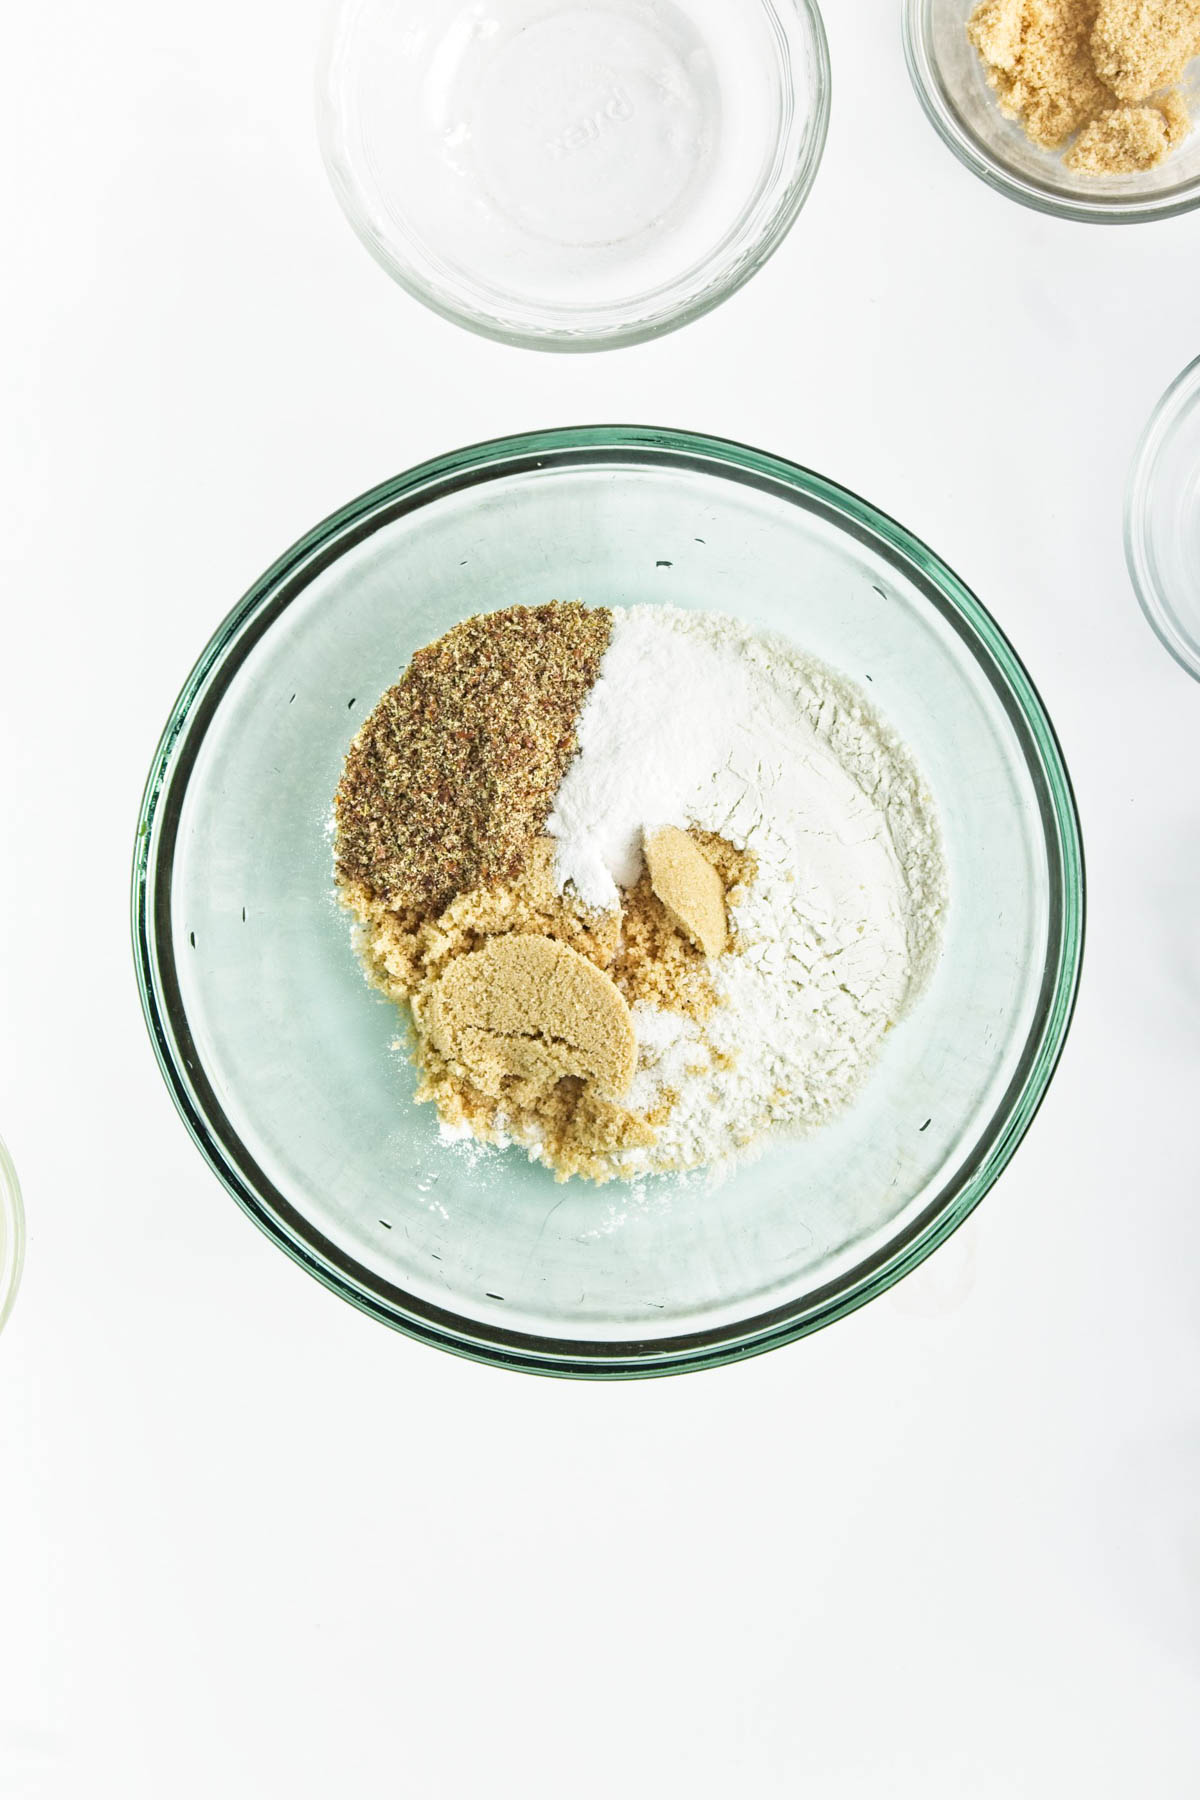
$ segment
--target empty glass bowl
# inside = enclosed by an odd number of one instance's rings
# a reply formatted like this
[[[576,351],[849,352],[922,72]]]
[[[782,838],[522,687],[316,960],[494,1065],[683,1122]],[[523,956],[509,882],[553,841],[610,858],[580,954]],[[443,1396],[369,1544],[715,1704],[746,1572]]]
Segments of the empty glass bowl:
[[[739,287],[779,245],[807,196],[824,146],[829,104],[828,53],[816,0],[443,0],[340,0],[331,19],[317,79],[321,146],[334,189],[351,223],[373,255],[409,292],[453,321],[511,343],[558,349],[595,349],[651,337],[701,315]]]
[[[997,190],[1037,210],[1076,220],[1121,223],[1171,216],[1200,205],[1200,130],[1196,132],[1158,168],[1134,175],[1098,177],[1072,173],[1058,153],[1040,149],[1029,140],[1019,123],[1004,116],[965,28],[977,0],[904,0],[904,49],[914,87],[930,121],[965,166]]]
[[[149,1031],[174,1100],[211,1167],[258,1224],[299,1263],[370,1314],[429,1342],[506,1366],[577,1375],[637,1375],[695,1368],[785,1343],[865,1302],[914,1266],[970,1212],[1007,1164],[1050,1082],[1071,1015],[1081,953],[1083,882],[1077,819],[1056,738],[1024,670],[991,617],[936,556],[898,525],[834,484],[779,459],[710,438],[615,426],[534,434],[462,450],[401,475],[315,528],[261,579],[214,635],[171,713],[144,795],[132,890],[136,964]],[[928,992],[895,1032],[861,1097],[839,1120],[801,1140],[774,1142],[711,1189],[703,1175],[600,1188],[577,1179],[561,1185],[522,1153],[440,1143],[433,1108],[413,1104],[415,1073],[397,1048],[398,1011],[365,983],[334,895],[328,818],[349,739],[414,651],[467,614],[558,597],[727,611],[788,637],[859,683],[911,747],[936,798],[947,848],[950,900],[944,951]]]
[[[22,1272],[24,1248],[24,1219],[20,1190],[15,1170],[4,1143],[0,1139],[0,1329],[4,1325],[11,1311]]]
[[[1167,649],[1190,674],[1200,679],[1200,361],[1198,357],[1172,383],[1154,410],[1135,454],[1127,489],[1125,519],[1125,548],[1130,576],[1146,617]]]

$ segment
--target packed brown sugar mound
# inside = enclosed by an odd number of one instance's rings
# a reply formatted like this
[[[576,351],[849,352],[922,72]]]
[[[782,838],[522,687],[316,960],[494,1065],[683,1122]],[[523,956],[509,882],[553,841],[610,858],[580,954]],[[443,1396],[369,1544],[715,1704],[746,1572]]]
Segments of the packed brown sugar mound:
[[[1042,148],[1066,151],[1064,161],[1075,172],[1100,176],[1140,172],[1160,164],[1188,134],[1191,122],[1180,84],[1188,64],[1200,54],[1200,0],[980,0],[966,27],[1006,115],[1019,119],[1029,138]]]
[[[442,1120],[484,1139],[537,1141],[560,1179],[575,1173],[607,1181],[614,1153],[652,1145],[661,1117],[626,1104],[635,1047],[629,1008],[644,1000],[702,1023],[718,1004],[703,953],[675,924],[645,872],[615,911],[597,914],[555,888],[553,842],[541,835],[525,849],[519,876],[474,887],[441,910],[394,907],[360,882],[341,880],[340,895],[357,920],[360,952],[373,983],[392,1000],[411,1008],[415,1058],[423,1075],[417,1098],[433,1101]],[[754,876],[754,858],[713,834],[687,834],[726,895],[737,895]]]
[[[459,1069],[465,1079],[499,1100],[507,1093],[534,1105],[551,1093],[562,1078],[592,1080],[603,1097],[620,1098],[632,1082],[636,1061],[636,1041],[629,1006],[610,976],[563,942],[531,934],[511,933],[488,939],[482,948],[454,959],[432,989],[427,1016],[430,1043],[448,1065]]]

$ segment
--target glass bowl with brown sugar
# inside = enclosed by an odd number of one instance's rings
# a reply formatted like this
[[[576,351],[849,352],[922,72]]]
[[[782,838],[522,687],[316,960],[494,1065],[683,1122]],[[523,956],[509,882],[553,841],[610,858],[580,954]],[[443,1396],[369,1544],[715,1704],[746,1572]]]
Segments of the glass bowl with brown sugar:
[[[1037,0],[904,0],[905,55],[917,95],[934,128],[963,164],[993,188],[1039,211],[1084,222],[1129,223],[1185,213],[1200,204],[1200,0]]]

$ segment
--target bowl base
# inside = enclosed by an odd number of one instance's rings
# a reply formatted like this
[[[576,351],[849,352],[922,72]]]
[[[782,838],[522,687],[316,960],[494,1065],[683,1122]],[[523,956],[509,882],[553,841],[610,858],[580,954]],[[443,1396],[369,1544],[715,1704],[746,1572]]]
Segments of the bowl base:
[[[702,174],[720,140],[721,103],[708,49],[683,15],[668,5],[649,12],[585,8],[574,4],[544,9],[527,25],[510,20],[500,41],[473,32],[467,43],[442,40],[451,71],[447,138],[464,147],[477,194],[523,232],[569,249],[631,243],[649,230],[666,227],[676,211],[702,202]]]

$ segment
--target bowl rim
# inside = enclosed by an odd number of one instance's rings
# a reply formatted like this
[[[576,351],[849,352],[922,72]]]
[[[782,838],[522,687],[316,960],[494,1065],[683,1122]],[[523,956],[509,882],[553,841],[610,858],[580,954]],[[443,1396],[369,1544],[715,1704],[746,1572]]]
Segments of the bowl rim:
[[[25,1245],[25,1220],[21,1191],[15,1167],[4,1141],[0,1138],[0,1331],[4,1326],[11,1313],[23,1272]]]
[[[789,13],[810,30],[816,61],[815,97],[808,123],[798,138],[793,168],[758,235],[718,282],[710,282],[684,302],[663,305],[621,325],[619,307],[610,309],[612,323],[577,330],[570,322],[573,311],[589,317],[599,310],[593,306],[561,307],[547,313],[549,324],[514,326],[494,318],[486,309],[447,299],[438,283],[392,250],[373,230],[356,197],[356,184],[349,178],[340,149],[339,115],[325,77],[332,62],[337,25],[346,0],[330,0],[316,66],[315,105],[318,141],[327,177],[345,218],[378,265],[412,297],[449,322],[511,347],[561,352],[593,352],[637,344],[662,337],[704,316],[738,291],[769,261],[790,231],[806,201],[819,171],[828,133],[831,102],[831,64],[826,31],[818,0],[759,0],[777,37],[784,33],[780,13]]]
[[[613,425],[560,428],[489,440],[426,461],[361,495],[309,531],[266,571],[225,618],[199,657],[174,704],[154,756],[139,809],[131,888],[133,952],[141,1003],[159,1067],[182,1119],[212,1171],[252,1219],[300,1265],[359,1309],[422,1341],[489,1364],[549,1374],[608,1379],[671,1373],[732,1362],[800,1338],[866,1304],[923,1261],[969,1216],[1006,1167],[1042,1102],[1066,1041],[1079,985],[1085,926],[1085,880],[1082,836],[1073,790],[1053,726],[1022,662],[981,602],[921,540],[848,489],[789,460],[727,440],[667,428]],[[895,1240],[835,1280],[794,1302],[737,1322],[659,1340],[594,1343],[537,1336],[471,1320],[416,1299],[360,1266],[317,1233],[285,1196],[273,1190],[227,1124],[192,1043],[174,967],[170,906],[171,861],[184,791],[206,728],[243,657],[316,575],[381,525],[446,495],[515,473],[604,464],[679,467],[764,489],[823,517],[888,557],[924,594],[979,658],[1021,742],[1037,798],[1049,864],[1048,947],[1035,1015],[1018,1068],[960,1172]]]
[[[1200,356],[1196,357],[1177,375],[1157,401],[1139,439],[1127,479],[1124,515],[1124,548],[1130,580],[1144,616],[1171,657],[1194,678],[1200,679],[1200,642],[1184,627],[1156,572],[1148,505],[1156,476],[1159,456],[1172,433],[1190,409],[1200,403]]]
[[[1085,223],[1130,224],[1180,216],[1200,206],[1200,178],[1193,179],[1185,188],[1168,189],[1160,193],[1118,199],[1069,191],[1022,177],[997,158],[964,125],[955,108],[947,103],[930,54],[927,25],[932,0],[904,0],[902,27],[904,54],[911,82],[926,115],[940,137],[965,167],[1001,194],[1044,214]]]

